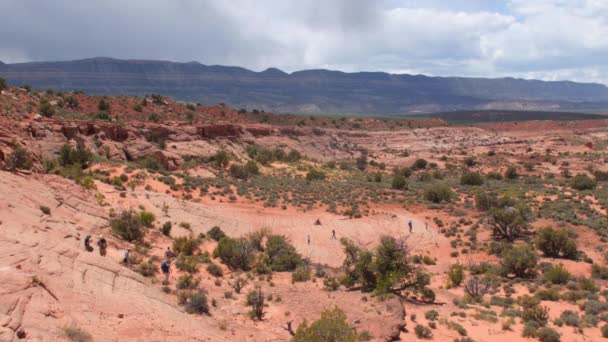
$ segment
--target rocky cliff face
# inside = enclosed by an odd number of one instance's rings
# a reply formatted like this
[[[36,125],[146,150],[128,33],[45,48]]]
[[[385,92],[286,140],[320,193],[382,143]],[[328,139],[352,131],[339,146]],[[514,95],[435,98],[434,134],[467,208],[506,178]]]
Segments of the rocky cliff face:
[[[508,78],[494,79],[447,77],[429,77],[422,75],[399,75],[376,72],[347,73],[325,70],[308,70],[288,74],[274,68],[259,73],[236,67],[208,66],[197,63],[177,63],[161,61],[123,60],[103,58],[93,58],[79,61],[6,64],[0,67],[0,75],[14,85],[29,84],[39,89],[78,90],[96,94],[119,94],[140,95],[152,93],[159,93],[183,100],[207,103],[226,103],[238,107],[258,108],[281,112],[306,112],[384,114],[490,108],[495,109],[513,109],[524,108],[547,109],[564,109],[608,107],[608,87],[598,84],[585,84],[570,82],[548,82]]]

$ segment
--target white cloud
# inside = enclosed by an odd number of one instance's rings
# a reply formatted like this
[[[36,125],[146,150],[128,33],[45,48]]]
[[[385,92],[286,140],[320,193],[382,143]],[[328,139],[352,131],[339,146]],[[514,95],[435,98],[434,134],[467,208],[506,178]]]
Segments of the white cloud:
[[[52,2],[31,0],[2,0],[0,4],[0,13],[10,13],[0,23],[0,58],[6,62],[37,60],[62,60],[96,56],[197,61],[207,64],[239,65],[257,70],[276,67],[289,71],[310,68],[333,68],[348,71],[364,70],[397,72],[406,70],[413,73],[488,77],[501,76],[536,77],[546,79],[568,79],[608,83],[608,11],[608,0],[512,0],[507,3],[499,0],[422,1],[410,0],[387,0],[383,3],[371,0],[298,1],[246,0],[225,1],[221,0],[110,0],[102,1],[57,0]]]

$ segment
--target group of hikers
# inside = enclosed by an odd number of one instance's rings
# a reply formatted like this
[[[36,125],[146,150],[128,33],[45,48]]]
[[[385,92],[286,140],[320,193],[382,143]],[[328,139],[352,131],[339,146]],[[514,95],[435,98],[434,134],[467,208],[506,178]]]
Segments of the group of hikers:
[[[98,236],[97,245],[101,256],[105,256],[107,251],[107,242],[105,238],[101,235]],[[91,235],[87,235],[84,240],[84,246],[86,251],[91,252],[94,250],[92,246],[91,247],[92,239]]]
[[[175,254],[168,246],[165,252],[165,260],[160,266],[161,271],[165,278],[165,282],[169,282],[169,277],[171,273],[171,267],[170,260],[174,258]],[[99,235],[97,240],[97,244],[99,251],[100,256],[106,256],[107,252],[107,248],[108,244],[105,238],[101,235]],[[84,247],[87,252],[93,252],[94,248],[92,246],[93,239],[91,235],[86,235],[84,242]],[[123,256],[122,263],[128,267],[130,263],[130,249],[126,249]]]

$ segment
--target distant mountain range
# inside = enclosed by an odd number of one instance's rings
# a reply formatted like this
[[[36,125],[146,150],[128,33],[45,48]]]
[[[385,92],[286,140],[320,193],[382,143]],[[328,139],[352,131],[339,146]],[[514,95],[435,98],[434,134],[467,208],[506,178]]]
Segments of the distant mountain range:
[[[257,72],[238,67],[218,66],[209,66],[194,62],[184,63],[144,60],[124,60],[108,58],[93,58],[73,61],[5,64],[0,61],[0,76],[15,86],[26,84],[39,89],[51,88],[59,91],[80,90],[90,94],[137,95],[157,93],[169,96],[179,100],[209,104],[224,103],[238,108],[259,109],[277,112],[310,113],[396,114],[464,110],[598,110],[608,108],[608,87],[598,84],[563,81],[552,82],[506,78],[431,77],[422,75],[394,74],[379,72],[363,72],[349,73],[327,70],[308,70],[289,73],[273,68]]]

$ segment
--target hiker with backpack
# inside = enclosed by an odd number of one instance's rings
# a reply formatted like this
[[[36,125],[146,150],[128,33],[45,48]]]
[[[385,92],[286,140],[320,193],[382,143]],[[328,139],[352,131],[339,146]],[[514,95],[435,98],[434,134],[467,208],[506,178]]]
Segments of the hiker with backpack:
[[[91,252],[93,251],[93,249],[91,245],[91,235],[87,235],[85,238],[84,242],[84,246],[86,251]]]
[[[106,254],[107,246],[107,242],[103,236],[101,235],[99,235],[97,243],[99,250],[100,256],[105,256]]]
[[[175,257],[175,253],[172,251],[170,247],[167,247],[166,252],[165,250],[165,255],[166,259],[171,259]]]
[[[165,260],[160,266],[161,270],[165,277],[165,280],[163,280],[167,283],[169,282],[169,278],[171,271],[169,260]]]
[[[129,259],[130,249],[127,249],[124,254],[123,261],[123,262],[128,268],[129,264]]]
[[[411,219],[410,218],[408,222],[409,232],[412,233],[413,227],[413,223]]]

